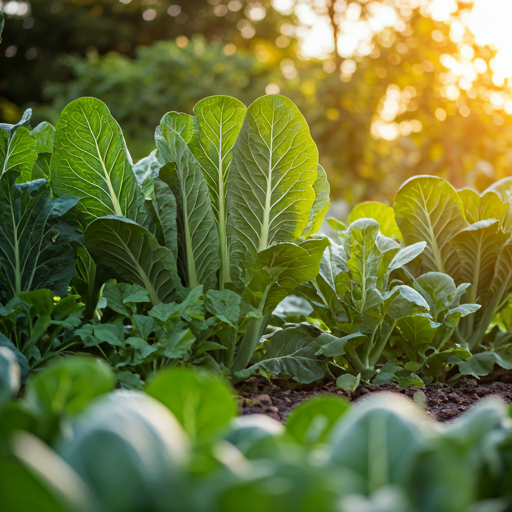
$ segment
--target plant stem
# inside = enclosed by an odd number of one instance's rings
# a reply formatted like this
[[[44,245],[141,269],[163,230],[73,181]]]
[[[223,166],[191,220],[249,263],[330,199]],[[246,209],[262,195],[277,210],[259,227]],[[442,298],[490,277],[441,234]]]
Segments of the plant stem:
[[[250,321],[245,334],[243,338],[236,358],[231,367],[231,371],[234,373],[242,370],[246,368],[258,344],[270,318],[270,314],[268,314],[259,319],[253,319]]]

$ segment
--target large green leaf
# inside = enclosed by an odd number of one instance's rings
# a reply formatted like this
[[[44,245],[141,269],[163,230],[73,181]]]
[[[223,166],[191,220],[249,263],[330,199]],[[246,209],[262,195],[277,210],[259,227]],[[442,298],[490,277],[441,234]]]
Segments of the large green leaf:
[[[400,240],[402,239],[402,235],[395,221],[395,214],[393,208],[382,203],[373,201],[358,204],[351,212],[349,218],[350,223],[362,218],[370,218],[376,220],[379,224],[380,231],[384,236],[396,238]]]
[[[97,99],[84,97],[76,100],[67,105],[62,112],[60,120],[56,127],[53,155],[51,161],[51,182],[53,191],[56,196],[71,194],[81,198],[79,208],[88,222],[105,215],[113,215],[130,217],[130,209],[138,207],[143,198],[132,169],[130,158],[121,129],[105,105]]]
[[[14,125],[4,124],[0,123],[0,178],[9,171],[15,171],[19,173],[19,181],[26,181],[30,180],[33,165],[37,157],[36,144],[34,138],[30,136],[29,130],[26,126],[30,119],[32,110],[28,109],[24,113],[20,122]]]
[[[201,100],[194,108],[195,116],[192,120],[194,131],[194,135],[189,143],[190,148],[202,168],[203,174],[208,186],[212,206],[218,228],[221,263],[221,283],[230,282],[229,255],[227,236],[227,185],[233,154],[233,148],[242,125],[247,108],[241,102],[234,98],[226,96],[213,96]]]
[[[187,144],[192,136],[192,118],[185,114],[170,112],[163,117],[155,135],[159,158],[163,165],[172,163],[176,165],[166,165],[160,171],[160,177],[170,188],[175,196],[178,210],[178,222],[180,229],[180,257],[184,265],[187,284],[191,289],[202,283],[207,289],[215,287],[217,280],[217,271],[220,265],[219,240],[207,185],[200,165]]]
[[[279,243],[259,253],[255,261],[249,268],[252,278],[245,288],[243,296],[244,300],[256,308],[262,307],[263,314],[271,313],[284,298],[300,285],[314,279],[318,274],[322,255],[329,243],[328,238],[315,238],[304,241],[300,244],[284,243]]]
[[[395,198],[394,205],[396,220],[407,245],[421,241],[427,242],[427,246],[420,258],[423,271],[435,271],[451,273],[457,266],[457,260],[454,256],[455,248],[449,243],[452,237],[467,226],[462,202],[455,190],[447,181],[441,178],[430,176],[419,176],[407,181],[400,189]]]
[[[231,252],[231,272],[233,278],[240,276],[246,261],[255,258],[257,253],[278,242],[291,242],[299,237],[308,225],[310,213],[315,199],[314,183],[317,179],[318,151],[310,135],[307,123],[295,105],[289,100],[280,96],[267,95],[255,101],[249,108],[235,146],[228,187],[228,235]]]
[[[155,305],[161,302],[172,302],[177,296],[177,289],[181,288],[177,277],[175,260],[170,250],[165,247],[160,246],[154,236],[145,228],[126,218],[113,216],[105,216],[94,221],[88,226],[85,232],[85,245],[98,264],[107,268],[121,281],[140,285],[148,291],[151,301]]]
[[[236,416],[237,406],[229,386],[217,376],[210,373],[200,373],[184,368],[167,371],[157,376],[147,389],[148,394],[159,401],[167,407],[181,424],[194,445],[207,442],[217,435],[221,429],[226,428],[231,419]]]
[[[323,377],[327,368],[325,358],[316,355],[322,346],[322,342],[325,338],[317,336],[318,332],[314,327],[307,324],[302,324],[296,327],[280,330],[274,335],[266,349],[264,358],[254,365],[237,373],[238,377],[246,378],[258,370],[264,369],[274,375],[286,375],[303,384],[309,384]]]
[[[9,298],[20,292],[43,288],[48,288],[61,297],[66,295],[68,285],[75,272],[75,261],[68,234],[70,233],[69,227],[57,222],[59,218],[77,203],[77,197],[63,196],[57,199],[51,199],[49,187],[44,179],[15,185],[18,173],[9,171],[0,182],[0,276],[4,294]]]
[[[496,262],[501,245],[505,242],[505,238],[499,230],[499,221],[493,218],[479,221],[463,229],[452,238],[451,244],[455,249],[460,263],[457,274],[457,281],[471,283],[468,300],[473,303],[479,297],[488,290],[493,279]]]

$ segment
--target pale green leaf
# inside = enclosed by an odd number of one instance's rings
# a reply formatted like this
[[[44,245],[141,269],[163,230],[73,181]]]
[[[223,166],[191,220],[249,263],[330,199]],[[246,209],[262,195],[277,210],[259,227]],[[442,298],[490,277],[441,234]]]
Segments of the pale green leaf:
[[[235,145],[228,186],[228,236],[231,252],[231,275],[239,279],[246,261],[255,259],[258,252],[266,249],[275,243],[295,241],[301,235],[309,222],[309,217],[315,198],[314,184],[317,178],[318,152],[309,132],[307,123],[295,105],[289,100],[281,96],[267,95],[255,101],[249,108]]]
[[[143,198],[132,169],[130,158],[121,129],[104,103],[97,99],[84,97],[76,100],[67,105],[62,112],[61,118],[56,127],[53,156],[51,162],[51,179],[52,189],[55,195],[71,194],[81,198],[79,208],[87,221],[106,215],[113,215],[130,217],[129,209],[138,207]]]
[[[396,238],[400,240],[402,239],[402,235],[395,221],[395,214],[393,208],[382,203],[374,201],[359,203],[351,212],[349,218],[350,223],[362,218],[370,218],[375,220],[378,222],[380,231],[384,236]]]
[[[432,176],[419,176],[407,181],[400,189],[396,196],[394,203],[394,209],[397,223],[403,235],[405,243],[409,245],[419,242],[427,242],[427,247],[419,258],[423,270],[445,272],[451,273],[458,263],[454,257],[455,250],[450,243],[451,238],[467,226],[462,202],[454,188],[444,179]]]

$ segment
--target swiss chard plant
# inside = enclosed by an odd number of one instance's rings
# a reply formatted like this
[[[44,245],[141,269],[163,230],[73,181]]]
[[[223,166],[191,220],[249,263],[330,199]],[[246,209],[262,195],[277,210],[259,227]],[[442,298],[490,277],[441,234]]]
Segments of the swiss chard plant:
[[[84,248],[80,266],[80,294],[97,302],[102,284],[96,272],[97,265],[121,282],[145,288],[152,305],[181,303],[200,285],[205,295],[206,313],[205,321],[216,315],[210,308],[229,308],[230,320],[221,331],[212,333],[209,341],[220,345],[210,359],[234,372],[245,369],[258,345],[273,310],[291,292],[317,275],[322,254],[329,243],[327,239],[309,236],[317,231],[329,206],[329,188],[325,173],[318,163],[318,153],[305,120],[292,102],[280,96],[267,96],[259,99],[248,108],[233,98],[221,96],[204,99],[196,106],[194,116],[172,112],[165,115],[156,131],[157,152],[133,166],[120,128],[103,103],[91,98],[81,98],[66,106],[56,127],[50,169],[52,188],[55,197],[74,195],[80,199],[76,206],[78,222],[84,229]]]
[[[512,288],[512,228],[508,197],[512,188],[510,179],[503,180],[481,194],[468,190],[456,191],[445,179],[434,177],[416,177],[404,184],[397,194],[394,204],[396,220],[406,244],[412,244],[424,239],[427,244],[425,250],[409,269],[414,277],[426,271],[449,273],[457,285],[469,283],[461,298],[461,304],[478,304],[481,308],[476,314],[467,316],[460,321],[453,333],[452,340],[460,347],[469,351],[473,356],[458,366],[463,374],[483,375],[489,372],[495,363],[507,368],[512,368],[511,347],[501,335],[499,344],[494,344],[495,334],[488,333],[496,316],[507,304]]]

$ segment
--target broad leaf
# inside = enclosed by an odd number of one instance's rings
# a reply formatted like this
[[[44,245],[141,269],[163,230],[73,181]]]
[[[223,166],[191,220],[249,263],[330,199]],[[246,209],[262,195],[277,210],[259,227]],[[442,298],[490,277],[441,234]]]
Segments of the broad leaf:
[[[370,218],[376,220],[379,224],[380,231],[384,236],[393,237],[400,240],[402,239],[402,235],[395,221],[395,213],[393,208],[382,203],[371,201],[358,204],[351,212],[349,218],[350,223],[362,218]]]
[[[323,377],[327,368],[325,359],[316,355],[322,345],[316,334],[316,330],[307,324],[302,324],[297,327],[281,330],[275,333],[266,349],[263,360],[248,368],[237,373],[238,377],[246,378],[260,369],[264,369],[274,375],[286,375],[303,384],[309,384]]]
[[[76,100],[67,105],[62,112],[60,120],[56,127],[53,155],[51,161],[51,178],[52,190],[56,196],[71,194],[81,198],[79,209],[88,222],[105,215],[113,215],[130,217],[129,211],[138,207],[143,198],[137,183],[121,129],[105,105],[97,99],[84,97]]]
[[[309,217],[315,198],[314,184],[317,179],[318,152],[309,132],[307,123],[295,105],[289,100],[280,96],[267,95],[255,101],[249,108],[235,146],[228,187],[228,238],[231,250],[231,274],[238,279],[246,262],[254,259],[257,253],[266,249],[275,243],[294,241],[303,233],[309,222]]]
[[[462,203],[455,189],[444,179],[431,176],[419,176],[409,180],[401,187],[395,198],[394,209],[397,223],[407,245],[419,242],[426,242],[427,246],[420,258],[423,270],[445,272],[451,273],[457,266],[457,261],[453,261],[455,249],[450,243],[451,238],[467,226]]]
[[[229,251],[227,237],[227,187],[235,142],[240,131],[247,109],[241,102],[234,98],[226,96],[213,96],[201,100],[194,108],[195,116],[192,120],[194,131],[194,135],[190,141],[189,146],[200,165],[209,190],[212,207],[218,229],[221,263],[221,283],[230,282]]]
[[[32,168],[37,156],[35,139],[30,135],[27,125],[31,116],[32,110],[28,109],[24,113],[20,122],[15,125],[4,124],[0,124],[0,179],[9,171],[16,171],[20,176],[18,181],[22,182],[31,180]]]
[[[109,269],[118,280],[140,285],[148,291],[151,301],[155,305],[161,302],[171,302],[177,297],[177,287],[181,292],[176,270],[176,263],[172,254],[167,248],[160,246],[154,236],[143,227],[126,218],[113,216],[106,216],[93,221],[87,228],[85,234],[85,244],[88,250],[93,256],[97,263]]]
[[[4,295],[9,298],[21,292],[41,288],[49,288],[57,295],[65,297],[69,283],[75,272],[75,264],[73,251],[70,245],[70,230],[64,225],[57,222],[59,218],[77,203],[77,198],[66,196],[51,200],[49,187],[44,179],[16,185],[17,172],[10,172],[0,180],[0,276]]]
[[[180,232],[181,261],[185,268],[186,282],[189,287],[193,288],[200,284],[204,285],[207,289],[215,287],[217,280],[217,271],[220,265],[219,240],[207,185],[200,166],[187,144],[192,136],[192,119],[189,115],[170,112],[163,117],[155,135],[160,161],[164,164],[174,163],[173,167],[168,165],[160,170],[160,177],[170,188],[176,199]]]

